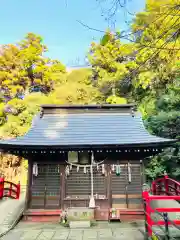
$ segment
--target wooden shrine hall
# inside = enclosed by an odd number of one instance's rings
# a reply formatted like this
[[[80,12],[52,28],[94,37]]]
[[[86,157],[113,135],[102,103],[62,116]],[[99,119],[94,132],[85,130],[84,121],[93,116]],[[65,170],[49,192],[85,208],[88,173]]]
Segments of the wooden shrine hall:
[[[161,138],[150,134],[145,128],[140,114],[134,110],[134,105],[129,104],[125,105],[74,105],[70,106],[58,105],[43,105],[40,113],[33,120],[31,128],[24,136],[9,140],[4,140],[0,141],[0,147],[1,151],[23,157],[28,160],[28,177],[25,215],[27,220],[35,218],[58,220],[60,211],[72,207],[91,207],[95,208],[95,219],[100,220],[108,220],[108,212],[111,207],[120,209],[122,216],[126,219],[138,218],[143,216],[142,205],[142,186],[145,181],[144,167],[146,163],[145,158],[161,152],[165,148],[173,144],[175,140]]]

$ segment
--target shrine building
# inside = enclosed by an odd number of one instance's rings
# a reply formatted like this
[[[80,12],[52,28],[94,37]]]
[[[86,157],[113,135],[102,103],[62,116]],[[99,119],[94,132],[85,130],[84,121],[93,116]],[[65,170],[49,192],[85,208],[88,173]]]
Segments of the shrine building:
[[[60,212],[70,207],[88,207],[92,204],[95,210],[95,220],[107,220],[109,208],[119,208],[123,220],[143,218],[142,193],[142,186],[145,182],[145,166],[147,162],[147,157],[160,153],[167,147],[171,146],[176,140],[162,138],[152,135],[145,129],[141,115],[134,110],[134,105],[130,104],[122,105],[74,105],[70,106],[60,105],[42,105],[40,113],[35,118],[29,131],[23,136],[8,140],[0,140],[0,151],[22,157],[28,160],[28,178],[26,198],[26,206],[24,212],[25,219],[41,221],[42,219],[58,221]]]

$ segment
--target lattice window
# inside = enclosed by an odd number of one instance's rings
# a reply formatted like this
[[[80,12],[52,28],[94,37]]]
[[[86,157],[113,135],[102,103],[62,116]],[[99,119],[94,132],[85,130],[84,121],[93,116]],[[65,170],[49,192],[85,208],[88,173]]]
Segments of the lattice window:
[[[125,190],[127,182],[127,165],[120,165],[121,171],[120,176],[117,176],[115,171],[111,173],[112,178],[112,182],[111,187],[112,193],[113,195],[118,194],[125,194]]]
[[[93,172],[94,184],[94,194],[102,195],[106,196],[107,194],[107,190],[106,177],[103,175],[102,174],[101,170],[97,171],[97,170],[95,167]]]
[[[46,195],[51,196],[55,196],[60,195],[60,172],[59,165],[55,164],[51,164],[53,165],[47,165],[46,172]]]
[[[141,174],[141,168],[140,164],[131,164],[131,182],[132,183],[128,184],[128,193],[131,194],[141,194],[142,190]]]
[[[78,196],[85,197],[90,196],[91,192],[91,178],[90,169],[87,169],[87,171],[85,174],[83,168],[79,168],[79,170],[77,173],[77,169],[73,167],[71,171],[69,176],[67,176],[66,183],[66,197],[70,196],[68,197],[74,196],[74,197]],[[103,195],[107,196],[106,195],[107,190],[106,189],[106,179],[104,175],[103,176],[101,171],[97,171],[97,170],[94,166],[93,170],[94,188],[94,194]]]
[[[46,173],[46,165],[38,165],[38,174],[37,176],[33,175],[32,178],[32,196],[44,196],[45,189]]]
[[[84,173],[83,168],[79,168],[79,171],[77,171],[77,169],[73,167],[71,171],[69,176],[67,176],[66,181],[66,197],[86,196],[89,196],[91,191],[90,178],[89,174],[88,173]]]
[[[59,207],[60,207],[60,186],[61,188],[60,179],[60,172],[59,165],[57,164],[38,164],[38,172],[37,176],[31,176],[33,177],[32,182],[32,196],[30,206],[33,208],[51,208],[55,209]]]

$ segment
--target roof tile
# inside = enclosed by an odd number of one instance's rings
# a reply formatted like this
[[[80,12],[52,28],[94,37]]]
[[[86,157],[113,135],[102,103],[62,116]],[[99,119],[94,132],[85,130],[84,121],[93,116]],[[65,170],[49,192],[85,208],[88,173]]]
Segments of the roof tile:
[[[126,145],[156,143],[160,143],[169,142],[173,140],[161,138],[150,134],[145,128],[142,119],[140,115],[135,115],[133,118],[131,114],[114,112],[108,113],[104,113],[98,112],[90,113],[86,112],[81,114],[75,112],[64,115],[58,114],[46,114],[39,120],[36,119],[36,122],[25,136],[10,140],[6,141],[0,142],[0,144],[7,144],[29,146],[63,146],[65,147],[71,145],[75,146],[86,145]]]

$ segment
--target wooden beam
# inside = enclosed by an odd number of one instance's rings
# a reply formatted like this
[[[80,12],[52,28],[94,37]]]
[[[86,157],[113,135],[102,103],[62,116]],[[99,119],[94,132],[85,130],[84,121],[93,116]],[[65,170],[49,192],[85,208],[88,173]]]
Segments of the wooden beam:
[[[32,190],[31,192],[32,188],[32,166],[33,164],[32,159],[28,159],[28,175],[27,179],[26,192],[25,206],[25,210],[29,208],[31,203],[32,195]]]
[[[111,167],[108,163],[107,168],[107,195],[109,207],[110,209],[112,206],[112,193],[111,188],[112,184],[111,171]]]
[[[116,199],[126,199],[126,195],[124,194],[115,194],[111,196],[113,197],[111,198]],[[128,194],[128,198],[131,199],[138,198],[142,198],[142,195],[140,194]]]
[[[65,165],[61,165],[60,168],[60,189],[61,187],[60,191],[61,189],[60,196],[60,208],[63,209],[64,209],[64,205],[65,191],[65,183],[66,185],[65,180]]]

